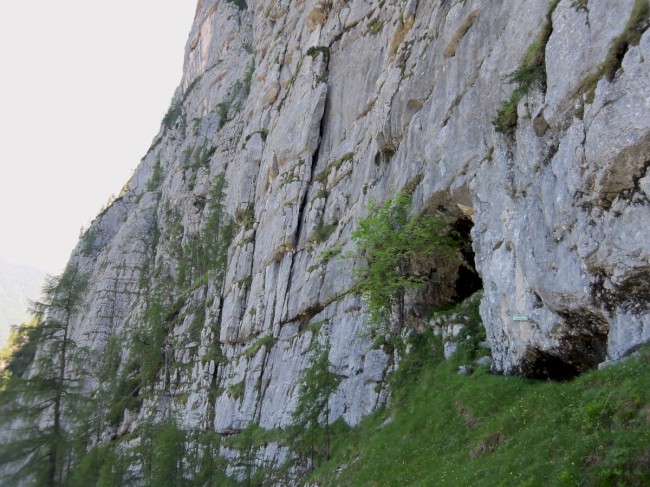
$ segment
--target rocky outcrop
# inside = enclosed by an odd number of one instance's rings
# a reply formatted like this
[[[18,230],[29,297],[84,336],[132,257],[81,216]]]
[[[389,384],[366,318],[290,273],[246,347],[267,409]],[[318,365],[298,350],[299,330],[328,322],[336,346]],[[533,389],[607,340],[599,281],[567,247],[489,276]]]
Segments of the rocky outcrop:
[[[287,426],[296,403],[297,387],[314,339],[329,339],[331,366],[343,379],[331,402],[331,418],[354,424],[387,399],[383,381],[395,358],[389,353],[371,349],[362,301],[352,294],[354,259],[328,258],[327,250],[352,250],[351,232],[371,201],[382,201],[404,188],[412,192],[414,211],[435,211],[447,224],[465,228],[484,287],[481,314],[488,333],[495,371],[561,379],[573,376],[650,339],[649,284],[650,93],[648,17],[633,18],[644,0],[531,2],[419,0],[372,2],[266,0],[240,8],[243,2],[200,0],[187,46],[184,75],[160,131],[122,195],[94,221],[72,258],[91,275],[85,308],[75,316],[74,336],[102,354],[111,336],[123,337],[122,367],[130,361],[129,340],[147,321],[156,304],[165,336],[159,347],[162,358],[153,389],[106,437],[123,435],[145,417],[173,410],[187,429],[205,428],[230,436],[252,422],[266,429]],[[515,87],[503,78],[516,70],[542,27],[550,30],[539,42],[545,68],[516,103],[515,124],[500,134],[492,121]],[[456,266],[443,271],[449,287],[466,296],[476,288],[462,290],[464,271]],[[217,242],[227,242],[227,266],[220,264]],[[272,461],[285,455],[275,444],[264,453]],[[615,66],[607,71],[602,67],[614,47]],[[622,44],[620,40],[632,30],[640,35]],[[214,189],[226,182],[220,197]]]

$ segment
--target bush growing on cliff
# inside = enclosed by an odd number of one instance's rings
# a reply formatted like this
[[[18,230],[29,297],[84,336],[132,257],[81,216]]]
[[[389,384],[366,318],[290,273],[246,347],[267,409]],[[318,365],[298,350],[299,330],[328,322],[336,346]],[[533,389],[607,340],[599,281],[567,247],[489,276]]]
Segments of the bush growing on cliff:
[[[246,0],[226,0],[230,3],[236,6],[239,10],[243,11],[247,9],[247,4]]]
[[[170,129],[182,114],[182,105],[181,101],[174,101],[170,106],[164,117],[163,116],[162,124],[166,129]]]
[[[493,122],[496,131],[502,133],[508,133],[513,131],[517,124],[517,106],[519,102],[528,92],[535,82],[546,84],[545,48],[552,31],[552,15],[560,0],[550,0],[548,9],[542,29],[533,42],[527,49],[523,56],[517,69],[503,78],[507,83],[516,85],[515,89],[510,97],[502,103]]]
[[[424,285],[429,277],[409,274],[408,269],[409,260],[416,256],[443,256],[450,259],[458,259],[457,249],[459,244],[445,230],[444,223],[427,213],[417,215],[410,213],[411,197],[407,192],[402,192],[380,205],[374,203],[370,205],[368,215],[359,221],[358,228],[351,234],[356,246],[356,256],[367,264],[356,271],[357,280],[354,291],[364,299],[369,315],[371,324],[380,329],[385,328],[394,306],[402,308],[405,289]]]

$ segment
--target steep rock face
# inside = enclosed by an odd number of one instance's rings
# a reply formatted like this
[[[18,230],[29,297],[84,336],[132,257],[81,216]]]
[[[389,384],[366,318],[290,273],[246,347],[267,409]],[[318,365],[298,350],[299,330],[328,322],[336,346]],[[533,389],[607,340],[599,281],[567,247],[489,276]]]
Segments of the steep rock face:
[[[332,368],[344,378],[332,401],[332,416],[354,424],[387,399],[382,384],[394,357],[370,347],[362,301],[351,294],[353,259],[324,259],[322,252],[340,245],[343,252],[354,248],[349,236],[370,201],[382,201],[404,188],[413,192],[414,211],[435,210],[448,223],[473,222],[471,237],[478,270],[485,286],[481,312],[492,348],[494,371],[563,378],[617,357],[650,338],[648,302],[650,221],[649,201],[650,119],[649,34],[619,52],[621,65],[610,79],[602,74],[591,98],[582,85],[600,66],[640,2],[591,0],[582,8],[563,0],[553,9],[545,2],[407,0],[381,2],[271,1],[251,2],[245,11],[230,1],[200,0],[187,46],[183,79],[158,136],[123,193],[93,224],[72,257],[91,277],[85,308],[75,318],[74,336],[102,354],[111,335],[123,338],[122,363],[130,361],[129,341],[155,308],[166,336],[159,344],[161,360],[154,389],[105,436],[123,435],[145,416],[174,411],[186,428],[211,428],[231,435],[253,421],[266,429],[288,425],[296,402],[297,386],[314,340],[329,340]],[[514,71],[548,15],[553,29],[545,44],[546,82],[537,82],[518,103],[516,128],[504,135],[495,131],[492,120],[513,89],[502,77]],[[227,266],[218,265],[214,241],[227,242]],[[225,237],[229,214],[236,223],[232,240]],[[270,447],[265,454],[271,461],[282,457],[282,451]],[[222,181],[227,182],[222,199],[213,191]]]

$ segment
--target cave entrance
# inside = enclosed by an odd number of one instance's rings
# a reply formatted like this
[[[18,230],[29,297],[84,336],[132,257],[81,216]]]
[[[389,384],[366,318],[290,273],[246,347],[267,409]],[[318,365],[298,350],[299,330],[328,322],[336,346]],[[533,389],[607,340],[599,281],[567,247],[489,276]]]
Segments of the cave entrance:
[[[565,326],[555,333],[562,335],[557,338],[557,344],[552,348],[545,350],[530,347],[527,351],[522,362],[521,373],[531,378],[558,381],[568,381],[587,371],[595,369],[602,362],[606,359],[607,349],[608,326],[605,318],[587,310],[580,310],[559,312]]]
[[[463,301],[483,288],[483,283],[475,265],[475,256],[472,244],[471,231],[474,226],[470,207],[463,207],[463,212],[457,204],[449,203],[442,205],[437,205],[428,210],[436,213],[445,224],[450,234],[458,242],[461,259],[452,258],[447,254],[442,254],[431,258],[420,260],[416,258],[411,259],[409,267],[411,273],[419,276],[428,275],[427,281],[424,286],[406,291],[404,296],[403,323],[408,327],[419,329],[426,325],[429,317],[434,310],[447,308]]]
[[[463,260],[457,271],[457,276],[455,284],[456,302],[462,301],[484,287],[483,283],[476,269],[475,262],[475,255],[472,245],[471,234],[471,230],[473,226],[473,220],[467,215],[457,219],[452,226],[452,232],[461,245],[460,250]]]

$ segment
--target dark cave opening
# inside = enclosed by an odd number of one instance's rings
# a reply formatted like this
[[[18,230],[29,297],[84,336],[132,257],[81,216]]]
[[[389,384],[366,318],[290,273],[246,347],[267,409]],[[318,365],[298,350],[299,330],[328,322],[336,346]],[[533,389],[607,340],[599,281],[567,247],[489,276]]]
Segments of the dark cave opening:
[[[580,371],[578,367],[564,359],[549,352],[534,349],[528,351],[524,368],[523,374],[532,379],[560,381],[566,381],[571,380],[579,375]]]
[[[529,348],[522,363],[521,373],[531,378],[537,379],[559,381],[566,381],[574,379],[583,373],[596,368],[606,358],[607,344],[607,334],[593,322],[581,322],[582,327],[577,334],[578,326],[573,322],[573,334],[565,336],[555,348],[550,350],[542,350],[534,348]]]
[[[406,268],[409,274],[417,276],[429,275],[425,286],[406,288],[404,294],[400,313],[403,325],[416,329],[422,328],[427,321],[432,312],[449,308],[465,300],[483,288],[483,282],[475,267],[475,256],[472,244],[471,231],[473,227],[473,222],[470,216],[460,213],[455,205],[439,205],[437,209],[438,214],[444,215],[443,219],[447,225],[447,232],[456,242],[460,258],[452,257],[446,252],[429,255],[415,255],[411,257]]]
[[[468,217],[463,217],[456,220],[452,227],[452,235],[460,242],[460,250],[463,260],[458,269],[455,285],[456,301],[459,302],[467,298],[472,295],[477,291],[483,288],[483,282],[476,269],[475,264],[475,254],[472,246],[471,231],[474,222]]]

